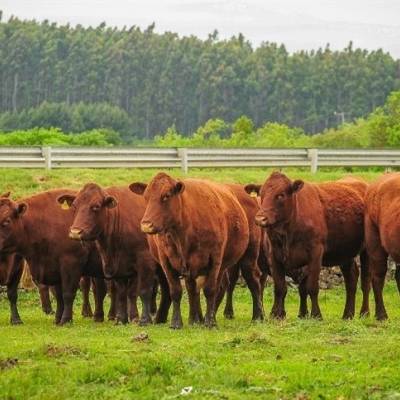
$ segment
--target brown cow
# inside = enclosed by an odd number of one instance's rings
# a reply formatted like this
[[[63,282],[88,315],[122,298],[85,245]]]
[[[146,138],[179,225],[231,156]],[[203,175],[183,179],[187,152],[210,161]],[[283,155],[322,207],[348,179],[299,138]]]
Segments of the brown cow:
[[[58,199],[59,203],[67,202],[72,208],[74,217],[69,234],[70,238],[80,241],[95,241],[101,256],[104,273],[107,279],[113,279],[117,289],[117,322],[128,323],[127,302],[127,295],[135,297],[137,293],[136,286],[142,300],[143,308],[142,315],[139,323],[143,325],[152,322],[151,313],[151,303],[153,295],[153,289],[157,274],[163,275],[150,253],[145,235],[140,231],[140,221],[145,211],[145,203],[143,198],[134,194],[126,187],[112,187],[104,189],[94,183],[88,183],[76,195],[67,193],[60,195]],[[161,305],[155,322],[165,322],[169,307],[169,296],[167,285],[163,285]],[[136,298],[130,302],[136,306]]]
[[[247,249],[249,240],[249,230],[246,216],[237,199],[229,188],[208,181],[191,179],[178,181],[164,173],[158,173],[148,185],[141,183],[132,183],[129,189],[138,194],[144,194],[147,206],[141,222],[141,229],[148,234],[151,252],[161,265],[168,280],[173,305],[172,328],[182,328],[180,304],[182,295],[181,276],[185,277],[194,284],[188,286],[188,292],[197,289],[201,280],[207,304],[205,319],[206,326],[211,327],[216,325],[215,312],[217,292],[226,268],[236,265]]]
[[[292,181],[282,173],[274,172],[261,187],[256,185],[246,185],[246,192],[254,191],[259,192],[261,196],[261,206],[256,218],[257,223],[266,229],[271,247],[271,270],[274,281],[274,302],[271,313],[274,318],[285,318],[284,300],[287,292],[285,275],[291,275],[299,284],[300,304],[299,317],[308,316],[307,298],[309,294],[312,304],[311,317],[322,318],[318,302],[320,265],[329,266],[340,265],[346,282],[346,304],[342,318],[350,318],[354,316],[356,286],[358,278],[358,271],[353,260],[363,248],[363,230],[364,202],[359,192],[348,183],[333,182],[317,184],[304,183],[300,180]]]
[[[255,222],[255,217],[258,211],[258,207],[257,200],[248,196],[242,185],[238,184],[225,184],[235,195],[246,214],[249,227],[249,242],[246,251],[236,265],[228,269],[226,277],[222,285],[227,286],[226,290],[227,298],[224,314],[226,318],[233,318],[233,312],[232,297],[234,288],[240,272],[245,280],[253,298],[253,313],[252,320],[264,320],[263,300],[262,302],[266,277],[269,269],[264,254],[261,250],[261,240],[263,232]],[[219,297],[225,292],[225,288],[223,287]],[[217,306],[220,300],[218,297]]]
[[[61,325],[72,320],[72,307],[79,281],[82,275],[102,277],[101,261],[97,252],[93,246],[81,244],[68,239],[68,229],[72,222],[73,216],[72,212],[61,210],[56,201],[57,197],[69,190],[50,190],[30,197],[18,202],[14,202],[8,198],[0,198],[0,253],[17,253],[24,257],[28,263],[34,281],[46,285],[54,286],[57,304],[55,322]],[[104,320],[103,301],[106,292],[103,278],[98,280],[98,286],[94,319],[99,322]],[[68,191],[72,195],[76,192]]]
[[[366,195],[365,232],[366,247],[368,256],[369,271],[371,275],[372,284],[375,300],[375,315],[378,320],[382,320],[387,319],[387,313],[385,308],[382,294],[387,270],[387,264],[388,254],[392,257],[396,264],[400,263],[400,221],[399,217],[400,201],[400,173],[391,173],[384,175],[369,186]],[[400,292],[400,270],[398,264],[395,277]]]

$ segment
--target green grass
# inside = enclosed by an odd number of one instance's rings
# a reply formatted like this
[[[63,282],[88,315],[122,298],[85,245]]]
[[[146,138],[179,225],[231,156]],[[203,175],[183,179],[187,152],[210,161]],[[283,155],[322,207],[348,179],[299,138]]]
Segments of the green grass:
[[[50,189],[63,187],[78,188],[82,187],[85,183],[94,181],[104,186],[129,184],[135,181],[148,181],[160,170],[150,169],[73,169],[53,170],[48,172],[43,169],[2,169],[0,176],[0,194],[10,190],[15,197],[19,197]],[[262,183],[273,169],[269,168],[251,168],[211,169],[193,169],[189,171],[188,176],[215,180],[220,182],[257,183]],[[369,181],[377,177],[381,172],[370,170],[359,170],[352,173],[344,169],[325,169],[315,174],[311,174],[308,169],[301,169],[289,168],[284,170],[290,177],[304,179],[310,181],[319,181],[334,180],[351,174],[365,179]],[[165,170],[175,177],[184,177],[180,169]]]
[[[254,324],[250,323],[251,306],[249,292],[244,288],[238,288],[235,293],[235,305],[236,317],[233,321],[225,320],[220,311],[218,316],[219,328],[211,331],[201,327],[189,327],[186,322],[182,331],[169,330],[168,325],[141,327],[136,325],[114,326],[112,322],[96,323],[79,316],[80,297],[75,306],[75,322],[69,327],[54,327],[52,317],[42,314],[37,293],[20,293],[20,312],[25,324],[21,326],[8,326],[8,308],[4,293],[0,299],[0,366],[0,399],[34,399],[95,398],[124,399],[128,398],[165,399],[185,398],[192,399],[251,399],[280,398],[287,399],[400,398],[400,298],[392,281],[384,289],[390,320],[381,324],[372,318],[342,321],[340,317],[344,301],[343,287],[321,292],[320,300],[324,321],[297,320],[298,295],[295,289],[289,289],[287,304],[288,318],[284,322],[270,321]],[[269,311],[272,295],[271,288],[266,289],[265,307]],[[150,339],[143,341],[132,340],[140,332],[146,332]],[[17,359],[17,365],[4,367],[7,358]],[[180,396],[182,389],[191,386],[191,395]],[[184,316],[187,320],[187,301],[184,297]]]
[[[0,293],[0,399],[20,399],[109,398],[114,400],[127,398],[166,399],[184,398],[193,399],[251,399],[280,398],[287,399],[400,398],[400,299],[392,282],[384,291],[391,320],[378,324],[373,318],[344,322],[340,318],[344,301],[344,288],[321,292],[320,301],[325,321],[301,320],[296,319],[298,303],[297,292],[292,289],[287,296],[288,319],[282,322],[270,321],[260,324],[250,324],[251,305],[248,290],[241,288],[235,292],[236,320],[228,321],[219,313],[219,329],[210,331],[201,327],[189,327],[186,323],[183,331],[171,331],[167,325],[143,328],[135,325],[115,326],[110,322],[98,324],[79,316],[80,297],[75,304],[75,322],[70,326],[60,328],[53,325],[53,318],[42,314],[37,293],[21,292],[20,297],[20,312],[25,325],[13,327],[8,324],[9,312],[5,295]],[[80,187],[86,182],[95,181],[103,185],[123,185],[137,180],[148,181],[157,171],[151,170],[120,169],[116,170],[31,170],[3,169],[0,175],[0,191],[11,190],[15,198],[56,187]],[[223,182],[262,182],[272,169],[192,169],[189,176],[213,179]],[[318,181],[337,179],[350,173],[344,170],[325,170],[313,176],[307,170],[287,169],[290,177]],[[370,181],[378,176],[379,172],[361,171],[354,174]],[[271,287],[266,290],[265,308],[269,312],[272,298]],[[136,341],[132,338],[144,331],[149,335],[149,340]],[[186,396],[180,396],[183,387],[192,387],[192,392]],[[179,170],[171,170],[173,176],[183,176]],[[187,302],[184,298],[184,316],[187,317]]]

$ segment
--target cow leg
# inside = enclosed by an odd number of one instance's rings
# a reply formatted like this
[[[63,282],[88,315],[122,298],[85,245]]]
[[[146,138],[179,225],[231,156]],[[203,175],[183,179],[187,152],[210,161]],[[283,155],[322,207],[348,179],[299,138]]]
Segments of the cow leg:
[[[189,325],[198,324],[203,324],[204,320],[202,313],[200,299],[200,293],[197,284],[196,280],[190,277],[186,277],[185,281],[188,294],[189,304]]]
[[[369,310],[369,294],[371,285],[369,272],[368,267],[368,257],[366,251],[362,251],[360,254],[361,272],[361,287],[363,295],[362,302],[362,306],[360,312],[360,316],[369,316],[370,311]]]
[[[397,286],[399,292],[400,294],[400,264],[396,264],[395,278]]]
[[[59,324],[61,320],[64,309],[64,302],[62,294],[62,290],[61,285],[55,285],[54,288],[54,292],[56,300],[56,305],[55,320],[55,324]]]
[[[215,313],[217,314],[218,310],[227,290],[228,286],[229,286],[230,278],[228,274],[228,270],[226,270],[222,272],[222,276],[218,279],[219,284],[217,288],[217,291],[215,303]]]
[[[104,299],[106,295],[107,291],[106,285],[104,279],[102,278],[94,278],[92,279],[93,287],[93,291],[95,302],[95,309],[93,318],[95,322],[103,322],[104,320]]]
[[[320,309],[318,301],[319,287],[319,278],[320,274],[323,251],[323,246],[322,245],[315,247],[312,257],[308,270],[306,288],[311,300],[311,318],[322,319],[322,315]]]
[[[108,320],[115,320],[116,316],[116,289],[115,282],[112,280],[108,280],[106,286],[107,284],[107,289],[109,293],[110,299],[110,308],[108,314]]]
[[[155,280],[155,275],[157,266],[148,252],[147,252],[139,257],[143,262],[142,267],[139,271],[138,280],[139,278],[138,286],[139,290],[139,294],[142,302],[142,314],[140,319],[139,324],[144,326],[145,325],[152,324],[151,309],[151,305],[153,296],[153,292]]]
[[[170,294],[168,282],[164,273],[159,265],[157,269],[158,281],[159,281],[161,294],[160,298],[160,302],[155,319],[155,324],[167,322],[168,314],[171,303],[171,299]]]
[[[306,278],[301,280],[298,286],[300,301],[299,311],[298,318],[304,319],[302,318],[307,318],[309,314],[308,310],[307,299],[308,294],[307,289],[307,282]]]
[[[93,317],[93,313],[91,308],[89,296],[90,293],[91,279],[90,277],[85,276],[80,278],[80,287],[82,295],[82,302],[83,300],[81,314],[84,317]]]
[[[127,301],[128,284],[127,280],[121,279],[115,279],[114,282],[115,282],[116,290],[117,307],[116,324],[128,324]]]
[[[128,298],[129,314],[129,320],[132,322],[137,322],[139,319],[139,313],[137,305],[137,297],[138,281],[136,276],[134,276],[129,279],[128,283],[127,294]]]
[[[242,264],[241,267],[242,274],[244,278],[251,293],[253,301],[253,311],[252,320],[255,321],[259,320],[260,321],[264,320],[264,313],[262,301],[260,279],[261,273],[256,263],[252,264]]]
[[[383,290],[387,269],[387,261],[388,255],[381,244],[379,233],[377,229],[367,217],[365,220],[365,235],[368,258],[368,270],[370,271],[372,284],[375,300],[375,315],[377,320],[383,320],[387,319],[387,313],[384,305],[383,296]]]
[[[228,270],[229,281],[227,285],[226,294],[226,300],[224,312],[224,317],[228,319],[233,319],[234,317],[233,300],[233,292],[236,286],[239,276],[239,274],[240,268],[238,264],[236,264]]]
[[[41,302],[42,311],[46,314],[53,314],[52,306],[50,298],[50,287],[46,285],[41,284],[37,284],[38,288]]]
[[[285,274],[283,266],[275,264],[271,269],[271,271],[274,283],[274,302],[270,314],[272,318],[280,319],[284,319],[286,317],[285,304],[285,299],[287,292],[287,286],[285,278]]]
[[[207,309],[206,310],[205,320],[204,322],[206,327],[212,328],[217,326],[216,319],[216,302],[217,290],[221,287],[221,283],[224,278],[225,273],[221,269],[221,261],[213,265],[206,279],[203,290],[206,300]]]
[[[356,295],[357,285],[359,274],[358,267],[353,259],[346,263],[340,266],[344,279],[346,291],[346,301],[344,310],[342,318],[345,319],[353,319],[355,312],[355,299]]]
[[[263,306],[263,310],[264,308],[264,291],[267,284],[268,273],[263,271],[261,271],[260,283],[261,291],[261,303]]]
[[[64,324],[72,322],[73,316],[73,304],[79,284],[79,277],[74,283],[70,278],[67,282],[63,281],[62,284],[62,295],[63,299],[64,307],[63,313],[59,325],[64,325]]]
[[[151,314],[154,315],[157,313],[157,301],[158,285],[158,281],[159,280],[155,279],[153,284],[152,293],[151,303],[150,310]]]
[[[19,279],[14,279],[11,283],[7,285],[7,296],[9,301],[10,309],[10,322],[12,325],[16,325],[21,324],[23,323],[20,317],[17,306],[18,293],[18,289]]]
[[[164,257],[161,261],[162,267],[168,282],[173,308],[171,323],[170,327],[173,329],[181,329],[183,326],[181,311],[182,286],[180,280],[179,275],[172,267],[167,259]]]

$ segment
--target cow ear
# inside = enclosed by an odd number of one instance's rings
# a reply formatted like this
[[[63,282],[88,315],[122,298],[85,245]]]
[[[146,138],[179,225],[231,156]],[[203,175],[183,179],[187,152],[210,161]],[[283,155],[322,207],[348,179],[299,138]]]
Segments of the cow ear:
[[[174,189],[173,190],[173,194],[178,195],[176,194],[181,194],[185,189],[185,185],[182,181],[178,181],[175,185]]]
[[[65,194],[66,195],[61,195],[57,198],[57,202],[62,206],[62,209],[69,209],[76,197],[76,196]]]
[[[26,203],[18,203],[16,211],[17,215],[19,216],[23,215],[26,211],[28,207]]]
[[[106,196],[103,202],[103,205],[108,208],[114,208],[116,207],[118,203],[116,199],[112,196]]]
[[[143,194],[147,187],[147,184],[139,182],[136,182],[129,185],[129,189],[134,193],[138,194],[139,195],[143,195]]]
[[[1,195],[0,196],[2,198],[9,198],[11,193],[12,192],[6,192]]]
[[[293,194],[299,191],[303,188],[304,184],[305,183],[301,180],[296,180],[291,184],[290,189],[290,194]]]
[[[260,194],[261,186],[262,185],[252,184],[247,184],[249,185],[245,185],[244,188],[245,191],[252,196],[257,196]]]

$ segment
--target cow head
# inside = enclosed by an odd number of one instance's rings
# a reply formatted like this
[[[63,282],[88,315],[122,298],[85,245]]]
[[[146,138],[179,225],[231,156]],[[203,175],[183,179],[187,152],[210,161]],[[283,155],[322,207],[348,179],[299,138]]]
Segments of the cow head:
[[[106,210],[117,206],[117,200],[111,196],[98,185],[94,183],[87,184],[75,195],[68,194],[60,195],[57,200],[61,204],[67,203],[71,208],[74,214],[74,218],[72,226],[70,227],[69,238],[76,240],[96,240],[103,230],[105,224]]]
[[[0,251],[12,251],[16,248],[18,239],[21,235],[21,217],[27,209],[27,205],[23,202],[17,203],[8,198],[10,193],[0,196]]]
[[[288,222],[292,216],[294,208],[295,194],[303,187],[304,182],[300,180],[291,181],[287,176],[279,172],[273,172],[262,186],[253,184],[245,186],[245,190],[249,193],[255,193],[261,196],[261,202],[260,209],[256,216],[256,224],[263,227],[270,227]]]
[[[146,208],[145,213],[141,221],[141,229],[144,233],[151,234],[156,234],[164,232],[170,229],[178,224],[181,195],[185,188],[184,183],[176,180],[164,173],[158,173],[148,185],[139,182],[133,183],[129,186],[130,190],[136,194],[143,195],[146,201]]]

